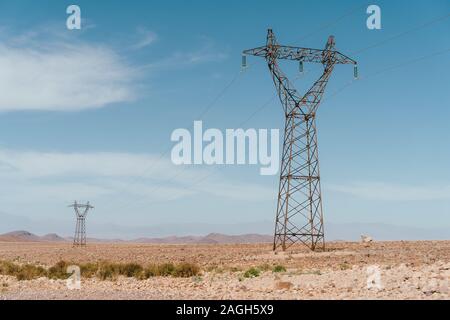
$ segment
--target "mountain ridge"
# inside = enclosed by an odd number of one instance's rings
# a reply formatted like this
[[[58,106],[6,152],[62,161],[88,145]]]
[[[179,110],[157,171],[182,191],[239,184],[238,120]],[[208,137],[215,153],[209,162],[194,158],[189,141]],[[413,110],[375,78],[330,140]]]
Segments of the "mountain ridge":
[[[153,238],[147,237],[142,237],[130,240],[114,239],[107,239],[89,238],[86,240],[90,242],[109,243],[115,242],[132,243],[166,244],[237,244],[252,243],[271,242],[273,238],[269,235],[255,234],[229,235],[220,233],[210,233],[205,236],[179,236],[157,237]],[[24,230],[23,230],[9,232],[4,234],[0,234],[0,242],[70,242],[74,239],[71,237],[62,237],[54,233],[47,234],[43,236],[39,236]]]

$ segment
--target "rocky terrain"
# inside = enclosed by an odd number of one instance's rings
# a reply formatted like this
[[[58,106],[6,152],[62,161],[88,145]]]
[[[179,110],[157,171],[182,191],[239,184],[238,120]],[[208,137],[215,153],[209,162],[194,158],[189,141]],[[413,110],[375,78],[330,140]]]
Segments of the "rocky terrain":
[[[68,242],[0,242],[0,260],[18,263],[31,263],[49,266],[61,260],[69,261],[75,264],[100,261],[133,262],[144,264],[169,262],[176,263],[188,262],[198,264],[202,273],[191,278],[153,277],[143,280],[121,277],[111,281],[94,278],[81,278],[81,289],[70,290],[65,280],[52,280],[45,278],[19,281],[13,276],[0,275],[0,299],[207,299],[398,299],[450,299],[450,241],[384,242],[360,243],[340,242],[328,243],[325,252],[311,252],[306,248],[298,246],[284,253],[272,253],[270,244],[183,244],[90,243],[86,248],[72,248]],[[250,268],[259,272],[249,273]]]

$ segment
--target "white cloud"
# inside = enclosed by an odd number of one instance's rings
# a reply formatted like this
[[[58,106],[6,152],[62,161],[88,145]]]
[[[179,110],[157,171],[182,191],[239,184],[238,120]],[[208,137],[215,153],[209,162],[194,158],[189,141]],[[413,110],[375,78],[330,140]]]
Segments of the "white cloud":
[[[440,200],[446,200],[450,199],[450,185],[438,186],[439,185],[427,186],[424,185],[418,186],[398,185],[379,182],[372,182],[370,183],[354,183],[347,185],[329,185],[328,188],[335,191],[366,199],[375,200],[400,201],[417,201]]]
[[[0,111],[37,110],[64,111],[74,111],[92,108],[99,108],[114,103],[129,101],[135,98],[133,81],[138,77],[136,70],[126,64],[122,58],[109,47],[89,44],[75,39],[70,40],[49,34],[47,39],[37,41],[38,36],[33,33],[32,35],[19,35],[15,37],[3,37],[0,46],[0,87],[2,92],[0,96]]]

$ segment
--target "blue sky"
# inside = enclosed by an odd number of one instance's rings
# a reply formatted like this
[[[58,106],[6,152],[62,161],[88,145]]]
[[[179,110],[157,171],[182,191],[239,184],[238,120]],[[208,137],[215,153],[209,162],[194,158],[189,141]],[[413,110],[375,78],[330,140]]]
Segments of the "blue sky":
[[[207,166],[177,167],[170,162],[171,132],[178,128],[190,128],[206,108],[211,107],[202,119],[206,128],[282,128],[282,112],[264,60],[249,57],[250,69],[240,74],[241,50],[263,45],[268,27],[273,29],[280,43],[306,47],[323,48],[329,34],[335,35],[337,49],[358,61],[361,79],[352,83],[353,69],[349,66],[336,66],[318,115],[319,142],[325,221],[335,223],[382,223],[419,228],[450,228],[450,151],[449,147],[450,84],[450,16],[450,3],[446,1],[322,1],[318,2],[292,1],[267,2],[263,1],[154,1],[22,1],[1,1],[0,12],[0,211],[11,222],[0,227],[0,232],[27,227],[30,231],[72,234],[74,214],[66,206],[73,200],[90,200],[96,207],[89,219],[93,235],[125,237],[137,236],[141,226],[176,225],[205,225],[199,232],[209,233],[208,225],[248,225],[274,221],[278,176],[260,176],[258,166],[211,167]],[[78,4],[82,11],[82,31],[66,30],[66,6]],[[369,4],[378,4],[382,11],[382,30],[367,30],[365,10]],[[317,75],[318,66],[305,65],[306,75],[297,81],[298,88],[305,90]],[[290,77],[296,77],[297,64],[283,64]],[[272,229],[258,228],[255,232],[271,233]],[[169,227],[167,233],[181,232]]]

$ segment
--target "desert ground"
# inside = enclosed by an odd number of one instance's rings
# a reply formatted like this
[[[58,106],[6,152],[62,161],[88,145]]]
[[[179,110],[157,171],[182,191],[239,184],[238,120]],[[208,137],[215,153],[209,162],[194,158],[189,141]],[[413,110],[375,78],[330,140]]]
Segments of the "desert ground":
[[[292,247],[286,252],[272,252],[271,244],[173,244],[89,243],[85,248],[73,248],[70,243],[35,242],[0,242],[0,260],[21,264],[30,263],[48,267],[62,260],[69,261],[73,264],[103,261],[126,263],[152,264],[157,263],[189,263],[197,265],[200,271],[197,275],[188,277],[155,276],[144,279],[121,276],[111,280],[103,280],[96,277],[82,278],[80,289],[69,288],[65,279],[56,280],[42,277],[31,280],[20,280],[10,275],[0,275],[0,299],[450,299],[450,241],[402,241],[364,243],[350,242],[330,242],[324,252],[312,252],[303,246]]]

